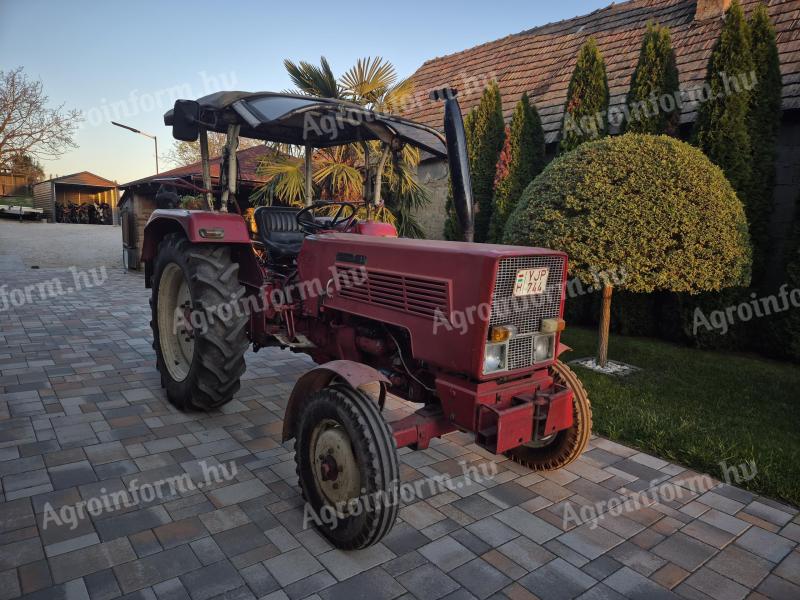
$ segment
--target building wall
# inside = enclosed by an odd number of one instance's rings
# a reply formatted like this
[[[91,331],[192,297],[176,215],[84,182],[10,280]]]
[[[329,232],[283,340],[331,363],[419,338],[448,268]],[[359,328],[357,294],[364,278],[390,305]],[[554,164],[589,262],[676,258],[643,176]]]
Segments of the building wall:
[[[770,222],[771,242],[771,250],[770,254],[773,258],[769,265],[767,278],[769,283],[779,285],[781,284],[783,258],[785,245],[795,219],[800,217],[796,214],[798,200],[800,196],[800,111],[795,111],[784,116],[777,143],[776,170],[776,184],[774,196],[774,204]]]
[[[417,173],[419,183],[427,190],[431,201],[428,205],[420,210],[416,211],[415,216],[425,233],[426,239],[443,239],[443,230],[446,219],[446,212],[445,208],[448,194],[449,178],[447,162],[442,160],[428,160],[419,165]]]
[[[47,221],[54,222],[54,195],[53,183],[51,180],[34,185],[33,191],[34,197],[33,204],[34,208],[41,208],[44,212],[44,217]]]

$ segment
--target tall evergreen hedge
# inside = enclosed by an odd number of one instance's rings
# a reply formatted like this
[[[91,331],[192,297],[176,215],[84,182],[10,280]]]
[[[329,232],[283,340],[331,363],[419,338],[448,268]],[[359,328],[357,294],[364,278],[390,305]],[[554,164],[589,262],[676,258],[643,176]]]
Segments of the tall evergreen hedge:
[[[509,129],[508,142],[507,173],[498,181],[495,191],[494,208],[490,228],[489,240],[498,244],[502,241],[503,231],[507,220],[526,187],[541,172],[545,165],[545,144],[544,133],[539,115],[535,105],[530,102],[525,92],[516,106]]]
[[[594,38],[590,37],[580,49],[575,67],[569,84],[563,121],[560,148],[561,153],[567,152],[575,148],[585,141],[606,135],[608,131],[607,113],[609,105],[609,93],[605,63]]]
[[[636,69],[633,74],[626,102],[628,109],[623,129],[627,132],[658,134],[677,136],[681,109],[676,99],[679,98],[679,79],[675,53],[671,45],[669,28],[650,22],[645,32]]]
[[[721,168],[744,203],[747,216],[751,220],[752,207],[749,202],[751,167],[751,144],[748,120],[751,93],[743,83],[747,81],[753,69],[749,28],[742,8],[738,0],[734,0],[726,15],[721,34],[715,45],[707,68],[706,85],[707,98],[699,106],[694,137],[695,144],[716,164]]]
[[[502,113],[502,103],[499,87],[493,80],[484,91],[480,102],[476,109],[472,125],[472,133],[468,139],[473,196],[478,208],[475,217],[475,233],[474,238],[476,242],[487,242],[493,207],[496,167],[505,137],[505,126]]]
[[[756,87],[750,101],[749,130],[752,154],[752,175],[748,203],[751,207],[749,214],[754,256],[754,284],[760,283],[764,275],[764,270],[769,250],[769,218],[772,207],[775,182],[775,167],[776,145],[781,113],[782,87],[779,58],[775,32],[765,5],[759,4],[750,17],[751,50],[754,68]]]

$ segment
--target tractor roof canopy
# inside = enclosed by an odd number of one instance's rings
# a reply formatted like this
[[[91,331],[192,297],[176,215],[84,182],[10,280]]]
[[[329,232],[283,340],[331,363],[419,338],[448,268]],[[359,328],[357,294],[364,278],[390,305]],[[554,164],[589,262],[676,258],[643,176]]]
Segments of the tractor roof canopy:
[[[321,148],[377,139],[387,143],[408,143],[438,157],[447,157],[447,150],[444,136],[432,128],[397,117],[371,111],[357,104],[337,99],[267,92],[250,93],[238,91],[214,92],[195,101],[178,100],[175,108],[164,115],[165,125],[172,126],[176,136],[181,123],[175,122],[182,120],[204,126],[207,130],[225,133],[230,125],[241,125],[239,136],[269,141]]]

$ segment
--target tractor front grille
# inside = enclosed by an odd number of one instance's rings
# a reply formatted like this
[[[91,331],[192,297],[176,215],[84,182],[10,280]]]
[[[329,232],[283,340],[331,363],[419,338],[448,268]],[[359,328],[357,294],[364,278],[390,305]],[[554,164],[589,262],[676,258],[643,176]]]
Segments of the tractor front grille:
[[[414,277],[380,270],[359,268],[336,264],[337,274],[341,281],[349,281],[354,283],[342,286],[339,292],[341,297],[359,301],[364,303],[400,311],[433,320],[438,312],[445,317],[450,314],[449,285],[448,281],[418,276]]]
[[[492,309],[489,327],[513,325],[516,329],[516,335],[509,341],[507,363],[509,370],[530,367],[533,363],[532,335],[540,331],[542,319],[559,317],[562,298],[565,273],[565,261],[562,256],[524,256],[501,259],[498,267],[492,301]],[[546,290],[543,294],[514,297],[513,292],[515,280],[520,269],[548,267],[549,271]]]

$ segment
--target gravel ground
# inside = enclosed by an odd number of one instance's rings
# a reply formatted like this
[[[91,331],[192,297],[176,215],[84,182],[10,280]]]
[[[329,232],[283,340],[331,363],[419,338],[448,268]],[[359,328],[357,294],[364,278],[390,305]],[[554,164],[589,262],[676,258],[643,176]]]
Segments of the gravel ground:
[[[122,268],[122,244],[120,227],[116,226],[26,222],[0,219],[0,270],[23,267],[28,268],[36,266],[43,268],[74,266],[80,268],[105,266],[109,268]]]

